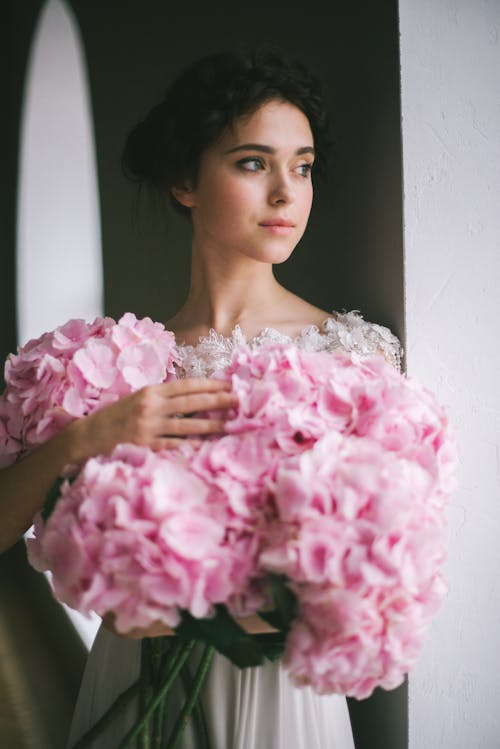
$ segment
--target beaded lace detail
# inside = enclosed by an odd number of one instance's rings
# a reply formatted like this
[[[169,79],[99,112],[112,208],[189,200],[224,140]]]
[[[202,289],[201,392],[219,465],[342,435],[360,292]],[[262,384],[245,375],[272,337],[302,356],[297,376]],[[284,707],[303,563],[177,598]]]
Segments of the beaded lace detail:
[[[334,313],[323,321],[320,327],[313,325],[306,326],[296,337],[288,336],[273,328],[265,328],[254,338],[247,340],[240,327],[236,325],[230,337],[223,336],[212,329],[208,336],[201,336],[198,343],[194,345],[179,344],[178,348],[180,361],[179,375],[189,377],[205,377],[212,376],[229,364],[234,348],[243,345],[259,346],[277,343],[295,345],[307,351],[327,351],[342,350],[361,356],[381,354],[396,368],[401,369],[402,350],[398,338],[386,327],[365,321],[357,310],[345,313]]]

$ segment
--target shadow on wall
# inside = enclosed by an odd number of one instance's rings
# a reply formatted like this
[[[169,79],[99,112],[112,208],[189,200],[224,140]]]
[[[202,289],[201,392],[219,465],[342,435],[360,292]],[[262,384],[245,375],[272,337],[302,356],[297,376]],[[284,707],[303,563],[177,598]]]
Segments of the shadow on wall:
[[[33,569],[27,562],[24,542],[20,542],[0,557],[0,588],[1,592],[0,627],[0,746],[12,749],[60,749],[64,747],[74,705],[85,663],[86,651],[80,638],[53,597],[45,577]]]

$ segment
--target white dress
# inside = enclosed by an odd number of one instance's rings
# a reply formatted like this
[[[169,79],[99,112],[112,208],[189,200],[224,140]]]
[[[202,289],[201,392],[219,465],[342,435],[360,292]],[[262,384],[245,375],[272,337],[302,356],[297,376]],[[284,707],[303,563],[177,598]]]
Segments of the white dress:
[[[202,695],[202,702],[213,749],[354,749],[354,745],[346,700],[340,695],[316,695],[310,687],[297,688],[292,685],[279,662],[266,661],[262,667],[239,670],[223,656],[215,654]],[[123,691],[137,679],[140,668],[141,641],[118,638],[101,626],[89,655],[74,715],[68,743],[68,749],[89,729]],[[399,368],[401,351],[398,340],[387,328],[365,322],[355,311],[326,318],[321,327],[309,326],[293,339],[269,327],[248,343],[256,346],[274,342],[290,343],[311,351],[343,349],[361,356],[379,352]],[[238,326],[229,339],[213,331],[194,346],[181,346],[182,360],[181,376],[208,377],[227,364],[235,347],[247,342]],[[115,749],[135,720],[137,706],[132,702],[92,745],[92,749]],[[178,749],[197,749],[189,723]],[[180,708],[180,695],[174,693],[169,704],[169,714],[175,716]]]

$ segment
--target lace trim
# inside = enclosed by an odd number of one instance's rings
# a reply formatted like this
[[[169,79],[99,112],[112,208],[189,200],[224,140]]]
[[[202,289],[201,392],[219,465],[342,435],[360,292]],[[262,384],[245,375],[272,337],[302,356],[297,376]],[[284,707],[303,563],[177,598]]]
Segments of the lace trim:
[[[212,329],[207,336],[201,336],[198,343],[194,345],[178,345],[180,363],[178,371],[179,376],[194,377],[212,376],[229,364],[234,348],[243,345],[260,346],[275,343],[291,344],[308,351],[332,351],[340,349],[363,356],[381,353],[395,368],[401,369],[402,349],[399,340],[388,328],[377,324],[366,322],[358,311],[342,313],[335,312],[323,321],[320,327],[311,324],[305,328],[295,337],[288,336],[273,328],[265,328],[254,338],[247,340],[240,327],[236,326],[228,338]]]

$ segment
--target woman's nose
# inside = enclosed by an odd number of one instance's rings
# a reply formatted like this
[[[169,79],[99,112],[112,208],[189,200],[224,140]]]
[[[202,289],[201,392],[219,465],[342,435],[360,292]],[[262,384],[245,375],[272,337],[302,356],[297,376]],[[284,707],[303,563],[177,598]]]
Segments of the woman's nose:
[[[287,204],[293,202],[294,198],[294,190],[289,176],[281,172],[276,174],[270,187],[269,197],[269,201],[272,205],[279,204]]]

